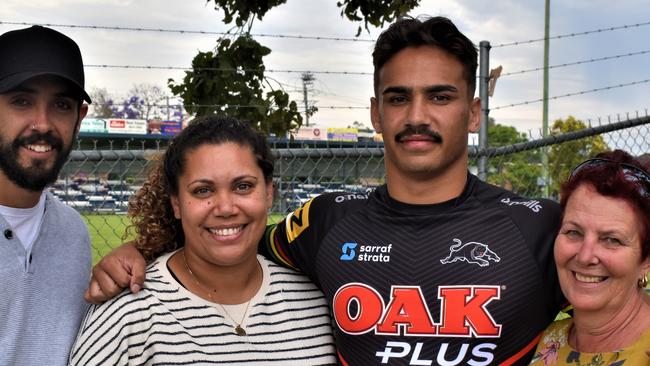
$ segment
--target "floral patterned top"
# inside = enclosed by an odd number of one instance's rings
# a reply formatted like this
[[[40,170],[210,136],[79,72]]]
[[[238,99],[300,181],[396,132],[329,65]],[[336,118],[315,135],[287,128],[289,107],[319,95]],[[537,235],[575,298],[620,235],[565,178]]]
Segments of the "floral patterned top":
[[[617,351],[600,353],[582,353],[575,350],[568,344],[568,335],[574,320],[569,318],[554,322],[546,329],[541,339],[530,365],[539,366],[650,366],[650,358],[646,355],[645,350],[650,348],[650,330],[646,331],[633,345]]]

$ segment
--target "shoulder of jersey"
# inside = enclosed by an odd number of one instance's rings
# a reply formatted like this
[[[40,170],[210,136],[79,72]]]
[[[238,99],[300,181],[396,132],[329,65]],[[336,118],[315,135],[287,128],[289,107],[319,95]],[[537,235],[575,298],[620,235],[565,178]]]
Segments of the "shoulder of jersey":
[[[554,216],[560,214],[560,208],[558,203],[549,199],[539,198],[531,198],[523,197],[515,193],[502,188],[488,184],[483,184],[478,193],[482,202],[486,203],[490,205],[494,205],[513,214],[520,215],[525,215],[529,214],[533,215]]]
[[[294,214],[299,214],[301,213],[309,215],[316,215],[320,217],[339,217],[357,209],[365,205],[368,199],[369,195],[364,193],[336,192],[330,192],[319,195],[306,203],[299,209],[294,212]]]
[[[320,195],[314,199],[320,202],[327,202],[331,204],[346,205],[355,205],[362,204],[366,202],[370,194],[364,193],[342,192],[331,192]]]
[[[299,208],[289,214],[285,218],[285,230],[288,242],[291,242],[295,240],[306,230],[315,224],[320,227],[329,225],[333,222],[345,216],[348,212],[353,211],[357,208],[362,206],[367,200],[368,196],[364,194],[349,193],[343,192],[330,192],[322,194],[311,199],[305,203]]]

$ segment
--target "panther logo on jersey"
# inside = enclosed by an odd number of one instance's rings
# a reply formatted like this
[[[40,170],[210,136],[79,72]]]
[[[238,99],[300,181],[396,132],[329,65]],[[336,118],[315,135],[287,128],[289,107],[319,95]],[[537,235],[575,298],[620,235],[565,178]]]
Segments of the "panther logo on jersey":
[[[453,263],[457,261],[463,261],[485,267],[489,265],[489,261],[500,262],[500,258],[496,253],[489,249],[487,245],[476,242],[470,242],[463,244],[460,239],[454,238],[453,240],[456,244],[450,246],[450,253],[446,258],[439,260],[443,264]]]

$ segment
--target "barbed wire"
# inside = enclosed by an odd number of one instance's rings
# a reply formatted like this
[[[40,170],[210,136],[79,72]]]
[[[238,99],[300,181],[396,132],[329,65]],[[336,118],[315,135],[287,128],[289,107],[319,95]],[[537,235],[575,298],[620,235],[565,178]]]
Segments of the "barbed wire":
[[[216,109],[221,108],[234,108],[238,109],[251,108],[259,108],[263,105],[251,105],[225,104],[221,105],[217,104],[169,104],[160,104],[154,103],[152,104],[139,104],[135,105],[139,108],[142,107],[175,108],[179,108],[181,107],[186,109],[190,107],[195,108],[212,108]],[[333,106],[315,106],[319,109],[347,109],[351,110],[356,109],[369,109],[369,106]],[[121,107],[124,105],[120,103],[92,103],[92,106],[98,106]],[[300,109],[303,106],[299,106]]]
[[[587,35],[597,33],[620,30],[625,29],[630,29],[650,25],[650,21],[648,22],[638,23],[625,25],[602,28],[580,32],[575,32],[557,35],[548,37],[549,40],[558,39],[569,38]],[[506,43],[491,45],[492,48],[495,48],[511,46],[521,45],[544,41],[547,38],[539,38],[522,41],[518,41]]]
[[[52,27],[61,27],[125,31],[140,31],[188,34],[201,34],[224,35],[229,34],[226,32],[155,28],[106,26],[51,23],[42,23],[20,22],[0,21],[0,24],[19,25],[42,25]],[[556,39],[574,37],[603,32],[634,28],[649,25],[650,21],[620,26],[603,28],[582,32],[563,34],[550,37],[548,39]],[[271,34],[252,34],[252,36],[320,40],[375,42],[375,39],[365,39],[315,36]],[[193,70],[192,68],[171,66],[89,64],[85,67],[106,68],[141,69]],[[650,49],[642,51],[590,59],[550,66],[551,69],[614,59],[650,53]],[[580,95],[650,82],[650,79],[582,91],[555,96],[548,98],[551,100]],[[356,75],[373,75],[369,72],[339,71],[319,70],[321,71],[268,69],[267,72],[274,73],[300,73],[311,72],[317,74]],[[493,48],[524,44],[543,41],[544,37],[522,41],[492,45]],[[527,101],[490,108],[495,110],[541,102],[543,98]],[[192,105],[196,107],[221,108],[225,107],[238,108],[255,108],[259,106],[247,105]],[[369,109],[369,107],[349,106],[317,106],[321,109]],[[532,68],[504,74],[502,76],[514,75],[543,70],[543,68]],[[223,68],[198,68],[195,70],[208,70],[217,71],[234,70]],[[170,106],[164,105],[164,107],[189,107],[185,105],[178,105]],[[236,71],[260,71],[253,69],[240,69]],[[153,107],[160,105],[149,105]]]
[[[635,85],[646,83],[650,82],[650,79],[643,80],[626,83],[623,83],[611,86],[570,93],[554,96],[547,98],[550,100],[554,100],[567,97],[592,93],[600,91],[608,90]],[[544,98],[540,98],[538,99],[515,103],[501,106],[490,108],[490,110],[496,110],[508,108],[517,106],[530,104],[544,101]]]
[[[650,53],[650,50],[643,50],[645,51],[631,52],[629,53],[590,59],[572,62],[560,64],[553,65],[548,67],[550,69],[565,67],[589,63],[621,58],[646,54]],[[527,69],[506,73],[500,74],[501,77],[514,75],[527,73],[532,72],[540,71],[544,69],[543,67],[537,67],[539,68]]]
[[[190,71],[194,70],[199,71],[222,71],[245,72],[255,72],[262,71],[262,69],[250,69],[228,68],[220,68],[204,67],[196,68],[172,66],[135,65],[121,65],[99,64],[85,64],[84,67],[95,68],[111,68],[134,69],[144,69],[167,70],[173,70]],[[316,70],[293,70],[271,69],[265,69],[264,72],[275,73],[299,73],[328,74],[351,75],[374,75],[370,72],[340,71],[332,71],[324,70],[320,71]]]
[[[93,29],[100,30],[123,31],[150,32],[168,33],[189,34],[212,35],[234,35],[224,31],[187,30],[179,29],[151,28],[139,27],[126,27],[112,26],[90,25],[67,24],[55,23],[42,23],[22,22],[0,21],[0,24],[29,26],[34,25],[40,25],[50,27],[56,27],[80,29]],[[367,42],[375,42],[375,39],[348,38],[342,37],[318,36],[295,35],[275,34],[251,33],[250,35],[254,37],[280,38],[283,39],[293,39],[327,41]]]
[[[548,98],[550,100],[555,100],[578,95],[582,95],[602,91],[615,89],[630,86],[646,83],[650,82],[650,79],[641,80],[603,87],[553,96]],[[189,107],[212,108],[221,108],[225,107],[238,108],[258,108],[258,105],[222,105],[200,104],[189,105],[177,104],[172,105],[160,104],[145,104],[139,106],[156,107],[181,107],[185,108]],[[543,101],[543,97],[537,99],[505,105],[490,108],[490,110],[496,110],[509,108],[517,106],[531,104]],[[315,106],[320,109],[369,109],[369,106]],[[107,106],[119,106],[122,104],[99,103],[101,104],[94,104],[92,105]]]
[[[231,35],[230,33],[222,31],[188,30],[180,29],[153,28],[139,27],[128,27],[93,25],[66,24],[58,23],[44,23],[24,22],[2,21],[0,19],[0,24],[29,26],[34,25],[41,25],[51,27],[58,27],[82,29],[90,29],[120,31],[153,32],[187,34],[214,35]],[[272,38],[329,41],[364,42],[376,42],[376,39],[368,39],[322,36],[293,35],[279,34],[250,33],[254,37],[265,37]],[[550,36],[548,40],[570,38],[592,34],[635,28],[650,25],[650,21],[648,22],[636,23],[602,28],[580,32],[574,32]],[[494,48],[521,45],[544,41],[546,38],[537,38],[527,40],[510,42],[492,45],[490,46]]]
[[[369,76],[374,74],[371,72],[320,70],[299,70],[277,69],[254,69],[232,68],[202,67],[197,68],[173,66],[137,65],[122,65],[100,64],[85,64],[84,66],[90,68],[105,68],[132,69],[169,70],[192,71],[221,71],[244,72],[253,72],[264,71],[270,73],[289,73],[300,74],[307,73],[333,75],[358,75]],[[650,53],[650,49],[640,51],[588,59],[548,66],[549,69],[553,69],[578,65],[636,56]],[[525,69],[501,74],[501,77],[516,75],[533,72],[542,71],[544,67],[536,67],[538,68]]]
[[[194,104],[190,105],[180,104],[140,104],[137,106],[148,107],[155,107],[176,108],[181,107],[186,108],[190,107],[199,108],[259,108],[259,105],[228,105],[206,104]],[[548,97],[549,100],[555,100],[578,95],[581,95],[619,88],[641,84],[650,82],[650,79],[636,81],[599,88],[597,88]],[[544,98],[539,98],[537,99],[505,105],[490,108],[490,110],[496,110],[509,108],[517,106],[525,105],[542,102]],[[329,106],[315,106],[320,109],[347,109],[351,110],[356,109],[369,109],[369,106],[339,106],[331,105]],[[93,106],[113,106],[118,107],[122,104],[101,103],[97,104],[93,102]]]

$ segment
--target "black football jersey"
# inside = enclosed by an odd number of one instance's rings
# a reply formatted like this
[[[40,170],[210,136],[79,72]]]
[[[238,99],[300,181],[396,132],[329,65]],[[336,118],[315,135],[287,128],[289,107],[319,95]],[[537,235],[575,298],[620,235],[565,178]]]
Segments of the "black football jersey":
[[[344,365],[527,365],[543,330],[554,318],[563,302],[553,259],[553,245],[560,218],[560,207],[550,200],[522,198],[511,192],[488,184],[469,174],[465,189],[457,199],[433,205],[412,205],[395,201],[388,194],[386,186],[381,186],[370,194],[328,193],[315,198],[267,230],[263,252],[277,261],[306,273],[325,293],[331,309],[340,361]]]

